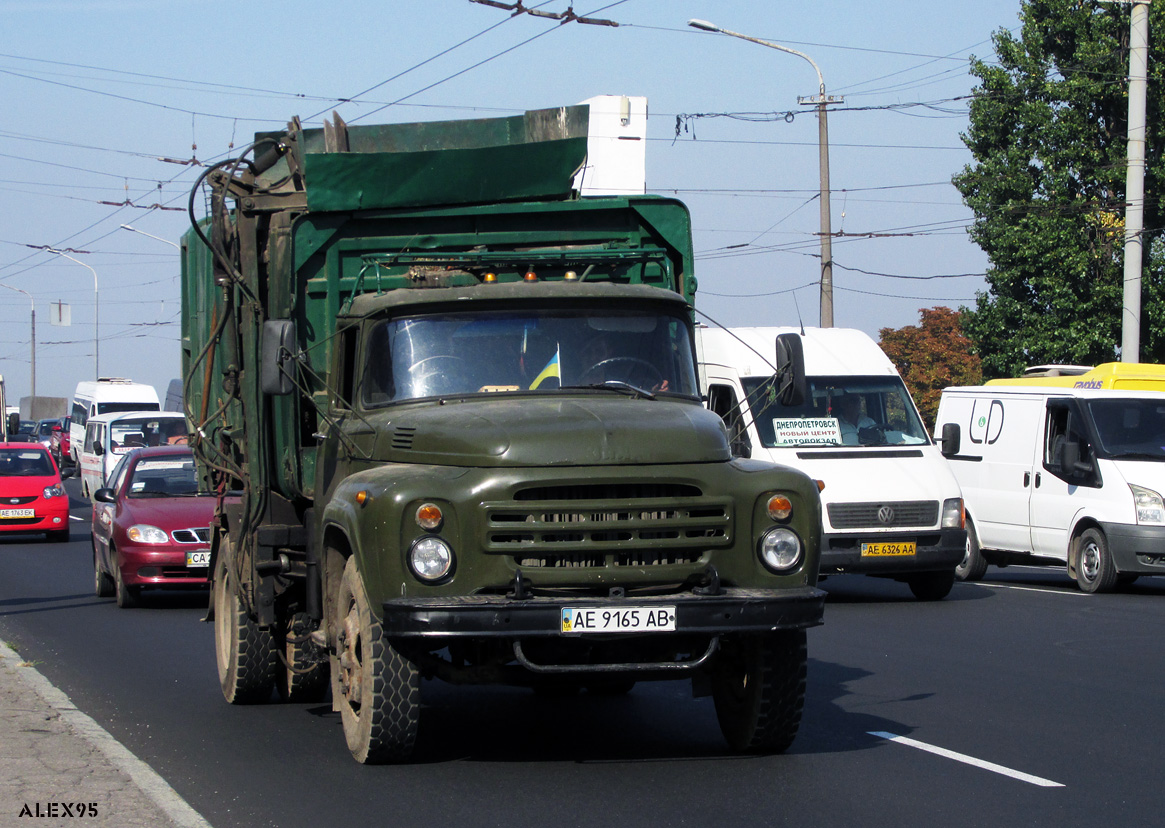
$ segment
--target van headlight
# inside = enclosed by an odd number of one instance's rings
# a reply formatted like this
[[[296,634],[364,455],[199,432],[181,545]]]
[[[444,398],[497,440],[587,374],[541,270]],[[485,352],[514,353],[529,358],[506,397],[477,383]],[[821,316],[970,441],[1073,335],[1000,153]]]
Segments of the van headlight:
[[[437,536],[426,536],[415,541],[409,551],[409,565],[415,575],[421,580],[427,582],[437,582],[447,577],[452,571],[454,563],[453,550],[447,542]]]
[[[1159,493],[1153,490],[1140,486],[1129,484],[1134,500],[1138,524],[1153,524],[1158,525],[1165,524],[1165,501]]]
[[[768,530],[761,538],[758,551],[759,557],[766,567],[777,573],[784,573],[796,567],[802,560],[803,547],[800,539],[796,533],[785,527],[775,527]]]
[[[963,502],[962,498],[952,498],[944,500],[943,505],[941,525],[942,528],[951,528],[960,529],[965,528],[965,522]]]

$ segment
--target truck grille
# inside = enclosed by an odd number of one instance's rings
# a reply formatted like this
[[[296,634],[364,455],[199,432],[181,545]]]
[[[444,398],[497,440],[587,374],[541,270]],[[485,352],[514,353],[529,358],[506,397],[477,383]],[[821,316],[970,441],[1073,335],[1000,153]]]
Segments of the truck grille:
[[[938,501],[913,501],[908,502],[836,503],[827,505],[827,512],[831,525],[837,530],[852,529],[906,527],[933,527],[938,520],[939,506]]]
[[[578,568],[639,567],[694,563],[708,549],[729,546],[732,542],[732,508],[730,499],[705,497],[695,486],[665,484],[617,484],[542,487],[518,492],[513,501],[485,503],[487,520],[483,548],[487,553],[511,555],[518,566],[529,568]]]

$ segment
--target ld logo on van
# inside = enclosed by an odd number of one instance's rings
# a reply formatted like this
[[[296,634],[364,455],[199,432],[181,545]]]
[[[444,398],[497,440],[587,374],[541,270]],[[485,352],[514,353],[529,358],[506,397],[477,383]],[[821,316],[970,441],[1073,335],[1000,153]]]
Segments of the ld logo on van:
[[[980,400],[973,400],[971,413],[968,426],[968,437],[974,444],[994,444],[999,438],[1004,422],[1004,410],[1002,402],[998,400],[992,400],[988,403],[985,413],[979,406]]]

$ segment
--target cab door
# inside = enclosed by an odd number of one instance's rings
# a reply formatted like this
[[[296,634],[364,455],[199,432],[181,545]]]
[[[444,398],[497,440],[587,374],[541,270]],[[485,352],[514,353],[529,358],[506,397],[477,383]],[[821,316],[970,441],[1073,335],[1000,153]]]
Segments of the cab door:
[[[1040,459],[1035,471],[1030,502],[1030,517],[1034,555],[1067,561],[1070,532],[1080,511],[1097,498],[1102,482],[1095,454],[1093,439],[1076,401],[1068,398],[1054,398],[1047,400]],[[1069,468],[1065,447],[1070,444],[1076,447],[1077,461]]]

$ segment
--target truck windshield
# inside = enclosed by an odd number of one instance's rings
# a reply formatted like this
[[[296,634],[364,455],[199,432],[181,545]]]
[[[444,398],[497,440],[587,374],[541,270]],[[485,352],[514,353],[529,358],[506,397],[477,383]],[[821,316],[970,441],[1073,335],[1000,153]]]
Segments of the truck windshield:
[[[685,318],[659,313],[545,310],[528,312],[492,311],[416,316],[387,320],[375,326],[370,334],[361,395],[365,406],[373,407],[398,401],[434,396],[518,392],[547,394],[570,388],[625,384],[657,394],[672,394],[693,397],[697,394],[689,323]]]
[[[763,446],[770,448],[851,445],[909,445],[929,443],[929,438],[904,385],[899,377],[819,376],[807,378],[810,392],[802,406],[784,406],[776,399],[775,388],[770,377],[749,377],[742,380],[747,399],[748,410],[744,414],[753,418]]]
[[[1165,400],[1138,398],[1124,398],[1117,396],[1110,399],[1093,399],[1085,402],[1085,407],[1089,410],[1099,439],[1101,452],[1109,457],[1165,460]]]

